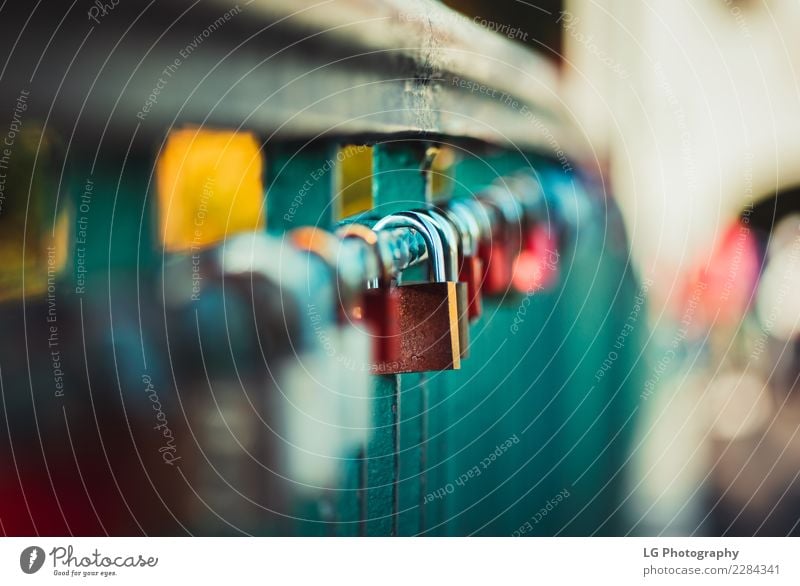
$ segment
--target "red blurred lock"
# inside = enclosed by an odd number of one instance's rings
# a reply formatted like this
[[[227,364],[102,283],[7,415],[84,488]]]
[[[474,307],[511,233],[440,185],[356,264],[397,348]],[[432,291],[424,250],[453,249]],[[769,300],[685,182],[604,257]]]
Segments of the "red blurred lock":
[[[477,203],[483,210],[483,214],[488,220],[489,229],[484,232],[490,238],[482,238],[478,247],[478,255],[483,262],[484,274],[482,289],[485,294],[490,296],[505,295],[513,284],[514,264],[521,249],[521,230],[520,226],[521,214],[518,204],[510,193],[494,186],[482,195]]]
[[[394,287],[379,287],[364,291],[360,304],[360,321],[365,324],[372,339],[373,355],[373,363],[380,363],[393,362],[399,360],[401,350],[399,324],[396,318],[399,311],[399,300]]]
[[[484,266],[484,272],[482,286],[484,293],[489,296],[501,295],[507,292],[513,278],[511,254],[506,244],[500,239],[494,239],[490,242],[482,242],[479,246],[479,256]]]
[[[356,322],[364,324],[372,340],[372,362],[378,364],[399,361],[401,353],[399,322],[396,318],[400,310],[399,299],[395,288],[387,286],[390,276],[385,273],[384,266],[377,249],[378,242],[376,233],[366,226],[358,224],[349,224],[341,228],[337,233],[341,238],[357,238],[364,241],[374,256],[378,275],[378,287],[365,289],[355,303],[348,317]]]
[[[522,249],[513,264],[513,273],[512,282],[515,289],[519,292],[525,294],[532,294],[537,291],[547,289],[553,286],[557,280],[559,271],[559,262],[558,241],[549,228],[542,224],[535,224],[527,229]]]
[[[473,210],[464,201],[454,200],[443,211],[458,229],[462,239],[459,245],[459,281],[467,284],[468,317],[470,321],[477,319],[482,313],[482,300],[481,291],[484,274],[484,264],[478,253],[481,236],[480,225]]]
[[[467,283],[468,318],[471,320],[477,319],[482,313],[481,285],[483,278],[483,263],[480,257],[475,255],[471,256],[465,256],[462,260],[459,273],[459,281]]]

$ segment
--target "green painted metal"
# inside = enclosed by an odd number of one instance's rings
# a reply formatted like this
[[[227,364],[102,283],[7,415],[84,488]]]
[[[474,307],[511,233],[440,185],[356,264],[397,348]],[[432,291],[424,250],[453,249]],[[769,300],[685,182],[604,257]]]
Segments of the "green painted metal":
[[[397,451],[398,413],[399,376],[379,376],[374,379],[372,406],[372,424],[371,437],[367,444],[365,462],[366,468],[364,492],[365,505],[364,534],[368,536],[380,536],[397,535],[397,508],[398,456]]]
[[[376,144],[373,151],[373,183],[374,213],[381,216],[418,207],[426,202],[429,178],[425,172],[425,158],[428,145],[425,141],[404,140],[406,141],[389,141]]]
[[[113,271],[135,273],[139,271],[142,277],[150,276],[160,258],[156,234],[156,217],[152,170],[155,159],[152,155],[140,155],[113,151],[99,153],[96,160],[84,155],[72,163],[65,204],[71,208],[72,227],[70,231],[69,274],[78,295],[83,290],[108,288],[107,274]]]
[[[636,331],[616,353],[612,369],[595,381],[635,301],[638,286],[629,265],[619,217],[611,202],[587,191],[580,177],[530,153],[474,149],[464,151],[454,173],[454,197],[470,197],[494,180],[526,168],[539,173],[556,215],[559,199],[572,198],[564,213],[571,214],[574,235],[562,251],[560,281],[550,290],[486,300],[483,317],[471,326],[471,349],[460,371],[374,377],[372,433],[361,460],[356,456],[346,467],[335,503],[338,535],[566,535],[613,534],[624,529],[624,518],[618,509],[641,375],[639,360],[644,323],[635,324]],[[425,142],[404,140],[376,144],[374,151],[374,175],[375,216],[420,206],[426,201]],[[285,176],[269,185],[268,211],[285,209],[308,170],[319,166],[329,151],[321,147],[309,150],[302,166],[281,164]],[[326,215],[331,195],[319,187],[302,216],[313,224]],[[422,277],[423,268],[406,278]],[[307,527],[298,533],[318,534]]]
[[[349,16],[335,7],[304,11],[278,26],[283,34],[250,35],[274,24],[275,14],[252,13],[215,34],[215,42],[204,46],[207,64],[225,62],[224,68],[185,68],[145,119],[137,116],[143,97],[188,39],[215,19],[201,6],[175,21],[169,14],[143,16],[177,23],[155,46],[150,35],[159,27],[128,29],[139,8],[122,6],[69,64],[62,59],[37,61],[35,78],[25,66],[9,67],[4,104],[14,103],[20,86],[37,96],[26,116],[51,120],[60,135],[71,139],[59,206],[71,208],[69,253],[56,300],[70,392],[63,403],[54,400],[43,297],[12,306],[4,325],[14,333],[6,338],[44,345],[30,363],[16,346],[4,351],[2,370],[20,389],[30,390],[36,413],[28,405],[5,419],[42,422],[52,462],[72,464],[61,428],[65,412],[70,420],[92,422],[95,398],[102,398],[103,435],[83,437],[86,461],[103,463],[99,439],[113,438],[118,444],[108,468],[119,475],[126,494],[117,496],[117,479],[99,471],[89,487],[93,500],[131,498],[136,515],[125,513],[114,528],[121,533],[249,533],[277,535],[561,535],[616,534],[627,530],[620,505],[644,362],[640,359],[646,332],[644,318],[634,323],[621,348],[615,346],[638,297],[638,286],[613,204],[575,173],[531,152],[496,145],[516,140],[528,150],[548,147],[541,135],[521,124],[518,109],[480,97],[450,82],[457,77],[507,89],[559,130],[548,79],[555,72],[514,45],[494,44],[477,67],[451,61],[452,41],[479,32],[459,25],[410,27],[399,8],[380,23],[365,17],[360,27],[341,26]],[[297,226],[334,227],[334,162],[339,140],[374,142],[374,217],[426,204],[429,189],[425,167],[427,148],[435,138],[457,146],[462,159],[453,170],[453,197],[469,197],[493,181],[525,168],[538,173],[554,208],[571,217],[571,238],[561,251],[561,280],[552,290],[485,300],[485,315],[472,326],[470,354],[461,370],[373,378],[370,439],[341,461],[339,482],[310,498],[292,494],[277,512],[266,513],[257,504],[240,509],[235,528],[195,499],[190,505],[169,496],[187,488],[175,469],[165,467],[155,447],[141,462],[130,446],[152,446],[152,407],[142,397],[142,374],[157,380],[165,410],[176,423],[182,414],[170,369],[180,356],[165,356],[163,315],[155,311],[162,262],[152,184],[156,146],[167,128],[189,123],[240,127],[270,136],[265,147],[266,230],[277,236]],[[214,290],[186,312],[206,318],[201,337],[207,348],[222,340],[230,344],[202,366],[233,381],[236,358],[255,363],[248,338],[227,335],[247,328],[250,307],[229,308]],[[147,49],[134,77],[119,87],[118,75],[95,75],[98,71],[124,71],[132,52],[112,52],[113,32],[137,34],[131,46]],[[53,10],[30,22],[34,49],[63,16]],[[48,531],[62,535],[67,527],[79,527],[92,512],[75,504],[70,522]],[[15,38],[29,11],[14,9],[3,23]],[[64,480],[77,503],[86,490],[77,477]],[[185,366],[193,385],[205,374],[194,362]],[[312,44],[284,52],[286,39],[305,39]],[[56,506],[42,507],[42,523],[56,518]],[[424,266],[407,271],[407,281],[424,277]],[[142,299],[149,305],[151,324],[142,324]],[[225,473],[242,474],[236,462],[223,462]],[[386,33],[383,47],[374,40],[376,26]],[[155,470],[152,487],[139,468]],[[188,386],[188,403],[204,385]],[[39,220],[42,211],[31,201],[31,213]],[[538,83],[520,83],[520,71]],[[224,502],[231,494],[217,489],[216,496]],[[264,62],[265,50],[282,49]],[[229,50],[249,58],[229,60]],[[237,309],[222,320],[219,309]],[[596,376],[605,363],[613,362],[603,376]],[[464,126],[470,118],[489,122]],[[515,319],[523,319],[517,332],[511,328]],[[68,500],[70,491],[51,491]],[[38,444],[31,434],[22,445]]]
[[[419,375],[376,377],[375,392],[376,397],[375,432],[367,452],[367,510],[366,535],[414,535],[420,532],[422,520],[420,506],[424,486],[425,436],[428,415],[425,408],[428,402],[427,377]],[[428,191],[428,176],[424,173],[426,144],[418,141],[399,141],[376,144],[373,151],[373,202],[375,214],[385,215],[406,209],[418,208],[425,203]],[[425,267],[406,271],[404,278],[410,280],[424,276]],[[392,420],[392,427],[383,426]],[[384,451],[391,446],[392,454]],[[390,510],[392,518],[385,518]]]
[[[426,438],[428,431],[428,416],[427,407],[429,392],[425,374],[416,374],[402,376],[398,401],[398,438],[397,445],[398,451],[397,462],[398,466],[397,479],[397,536],[409,536],[418,534],[424,525],[423,510],[420,506],[426,486],[426,453],[427,449]]]
[[[643,319],[635,322],[622,347],[614,347],[632,309],[640,300],[616,210],[609,201],[588,191],[581,179],[540,158],[503,150],[465,151],[453,172],[455,197],[469,197],[493,181],[527,167],[538,172],[556,213],[559,201],[576,200],[562,210],[573,226],[561,255],[560,280],[552,289],[485,300],[484,315],[471,326],[471,348],[459,371],[373,377],[370,440],[341,463],[339,483],[317,496],[292,501],[287,517],[263,517],[265,525],[251,527],[252,533],[304,535],[558,535],[619,534],[627,529],[619,505],[641,378],[641,349],[646,332]],[[69,192],[75,215],[69,274],[76,275],[77,235],[87,227],[93,253],[83,260],[95,298],[107,296],[108,272],[153,271],[160,261],[148,181],[152,160],[122,157],[96,166],[77,166]],[[304,146],[278,144],[267,147],[267,231],[277,234],[301,225],[333,226],[331,201],[336,197],[331,170],[324,170],[338,145],[328,142]],[[427,141],[403,140],[375,144],[373,191],[380,214],[423,206],[429,190],[424,169]],[[424,277],[424,266],[408,272],[407,280]],[[597,377],[613,350],[613,365]],[[132,324],[114,324],[118,335]],[[89,183],[93,192],[88,200],[84,191]]]
[[[328,231],[332,226],[334,217],[333,194],[335,150],[336,145],[329,143],[294,144],[270,143],[266,148],[265,182],[266,190],[266,223],[268,231],[276,233],[302,226],[315,226]]]

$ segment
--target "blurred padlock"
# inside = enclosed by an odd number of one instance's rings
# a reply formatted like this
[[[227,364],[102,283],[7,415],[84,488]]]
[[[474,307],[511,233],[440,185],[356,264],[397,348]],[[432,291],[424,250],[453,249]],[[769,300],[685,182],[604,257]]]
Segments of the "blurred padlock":
[[[340,472],[342,460],[358,451],[364,445],[369,427],[369,411],[370,375],[372,364],[372,347],[368,333],[354,325],[350,318],[358,306],[364,285],[364,266],[366,259],[361,257],[362,248],[357,242],[341,239],[319,228],[302,227],[289,232],[289,238],[296,248],[322,261],[332,286],[328,290],[334,291],[335,319],[328,321],[311,316],[317,342],[316,354],[313,358],[304,360],[302,366],[291,365],[286,373],[293,395],[295,416],[300,424],[294,429],[305,429],[292,442],[307,448],[296,456],[304,463],[297,472],[306,475],[311,471],[318,475],[317,483],[325,482],[325,487],[330,485],[326,479]],[[316,291],[310,291],[315,301],[321,301]],[[329,469],[327,474],[319,473]]]
[[[478,247],[480,240],[480,227],[474,214],[463,201],[454,200],[443,210],[446,215],[455,225],[461,238],[459,249],[459,281],[467,283],[468,316],[471,321],[479,318],[482,313],[482,302],[481,289],[483,278],[483,263],[478,253]]]
[[[216,248],[185,258],[180,274],[171,269],[165,273],[164,286],[169,318],[172,360],[181,359],[174,374],[188,429],[175,429],[181,467],[193,489],[179,501],[193,530],[219,533],[237,529],[252,533],[283,530],[274,526],[296,515],[303,499],[325,499],[334,494],[327,489],[337,484],[345,460],[361,449],[368,430],[368,366],[369,342],[358,336],[340,335],[335,289],[328,264],[313,254],[302,253],[281,238],[258,233],[235,236]],[[365,361],[363,369],[347,362],[353,356]],[[226,481],[238,487],[234,494]]]
[[[268,470],[277,477],[276,487],[281,497],[280,510],[291,515],[297,496],[317,492],[337,480],[336,456],[342,451],[343,437],[334,417],[334,425],[329,425],[338,383],[330,390],[328,385],[336,366],[333,356],[325,352],[325,341],[332,337],[331,331],[338,319],[336,296],[326,265],[320,258],[300,252],[283,239],[262,234],[245,234],[229,240],[219,252],[226,283],[250,289],[249,301],[257,321],[259,347],[267,348],[262,360],[268,384],[262,388],[263,396],[252,401],[263,411],[264,426],[270,431]],[[278,321],[263,318],[275,313]],[[281,341],[276,348],[273,338]]]
[[[305,226],[293,230],[287,234],[294,247],[302,252],[315,256],[324,264],[331,287],[335,291],[333,299],[324,300],[327,303],[334,303],[337,323],[347,323],[357,304],[357,298],[363,285],[361,277],[360,267],[354,267],[347,249],[343,245],[342,241],[332,234],[319,228],[309,226]]]
[[[262,235],[250,234],[235,237],[218,246],[171,257],[164,268],[163,281],[164,317],[172,374],[184,419],[171,414],[165,401],[164,409],[175,436],[176,455],[185,478],[176,505],[190,530],[203,533],[262,532],[275,518],[273,512],[289,513],[292,490],[284,464],[286,450],[279,413],[282,399],[279,374],[283,364],[308,335],[298,330],[302,327],[300,296],[286,285],[294,279],[282,273],[282,267],[299,267],[302,256],[276,239]],[[154,379],[154,391],[165,394]]]
[[[508,255],[504,254],[505,248],[501,246],[503,238],[503,227],[501,223],[499,210],[494,206],[486,204],[477,198],[457,199],[457,208],[463,208],[463,215],[471,217],[478,227],[477,237],[475,245],[477,257],[480,261],[481,271],[480,290],[483,295],[495,296],[506,292],[511,278],[510,266],[507,261]],[[456,204],[452,201],[451,206]]]
[[[343,239],[357,239],[363,242],[373,260],[373,271],[378,283],[368,282],[363,289],[350,318],[357,322],[365,323],[372,340],[372,360],[374,364],[393,362],[400,359],[400,347],[399,326],[398,321],[390,317],[398,314],[399,306],[395,288],[390,287],[391,275],[378,250],[378,234],[366,226],[354,223],[346,225],[339,229],[338,234]]]
[[[523,231],[522,248],[514,263],[512,282],[516,290],[524,294],[530,294],[550,287],[557,281],[559,261],[559,224],[554,210],[550,210],[539,180],[536,176],[520,173],[507,180],[513,192],[522,206],[523,212],[522,227]]]
[[[398,361],[376,364],[374,371],[378,374],[393,374],[453,369],[459,369],[461,360],[461,325],[459,321],[459,306],[466,307],[466,284],[456,282],[456,267],[448,260],[440,233],[435,221],[417,212],[406,212],[385,217],[372,227],[377,232],[388,229],[409,228],[418,232],[425,241],[430,265],[430,282],[397,285],[399,311],[395,317],[399,324],[401,343],[401,357]]]
[[[492,229],[490,241],[482,241],[483,251],[482,257],[485,267],[484,291],[488,295],[505,295],[513,285],[515,261],[521,250],[523,233],[523,212],[521,206],[512,194],[505,183],[496,183],[487,188],[479,194],[478,199],[486,208],[487,213],[490,217]]]
[[[557,240],[544,223],[535,223],[525,231],[524,245],[514,264],[513,277],[514,288],[519,292],[525,294],[532,294],[540,290],[547,289],[553,286],[558,279],[559,256]]]

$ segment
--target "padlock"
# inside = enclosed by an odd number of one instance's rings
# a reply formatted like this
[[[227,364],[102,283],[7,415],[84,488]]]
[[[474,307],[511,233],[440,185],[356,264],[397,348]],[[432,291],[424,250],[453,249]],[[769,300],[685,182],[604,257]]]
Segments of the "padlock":
[[[367,288],[363,289],[349,317],[355,323],[364,323],[372,340],[372,364],[394,362],[400,359],[400,348],[399,323],[392,317],[397,315],[399,307],[395,288],[389,287],[391,275],[378,249],[378,234],[366,226],[354,223],[343,226],[337,231],[337,235],[344,239],[357,239],[364,243],[368,252],[365,262],[372,258],[372,266],[367,270],[369,281],[365,284]]]
[[[431,218],[438,231],[443,243],[446,263],[454,267],[452,277],[461,283],[465,284],[467,292],[464,299],[458,298],[459,334],[460,338],[461,358],[467,358],[469,347],[469,285],[460,278],[459,261],[462,256],[461,234],[457,226],[442,211],[433,208],[411,213],[423,213]]]
[[[510,270],[499,245],[502,240],[502,228],[499,224],[499,212],[495,206],[488,205],[477,198],[465,198],[457,200],[457,206],[464,209],[463,214],[471,218],[476,223],[478,228],[475,243],[476,255],[480,262],[481,273],[480,284],[480,290],[482,294],[491,296],[504,293],[507,289],[510,278]],[[492,259],[492,247],[494,243],[498,254]],[[496,263],[491,267],[492,260]],[[456,204],[454,200],[450,205]]]
[[[308,404],[310,413],[322,413],[310,421],[312,425],[321,421],[338,429],[338,444],[332,442],[334,438],[314,444],[314,451],[330,450],[333,445],[340,445],[339,456],[330,458],[326,467],[337,466],[339,458],[363,445],[369,425],[369,400],[370,386],[369,375],[373,364],[370,337],[366,331],[356,327],[349,317],[353,315],[364,285],[364,260],[360,243],[347,239],[341,239],[319,228],[302,227],[289,232],[289,238],[298,249],[318,258],[324,263],[336,291],[336,319],[329,323],[315,319],[313,324],[317,340],[318,368],[310,368],[306,363],[302,369],[293,368],[293,389],[303,388],[302,394]],[[330,407],[320,410],[322,396],[329,402]],[[310,442],[308,438],[296,440],[302,444]],[[315,303],[320,297],[315,295]],[[340,419],[332,419],[333,414]],[[311,461],[305,454],[304,459]]]
[[[518,292],[529,295],[538,291],[551,288],[557,280],[559,268],[559,256],[557,239],[544,223],[535,223],[525,230],[524,246],[514,262],[513,277],[513,285]]]
[[[461,364],[461,331],[463,324],[459,323],[459,306],[466,307],[466,284],[456,281],[456,266],[447,259],[444,243],[434,220],[417,212],[405,212],[380,219],[372,228],[377,232],[389,229],[408,228],[416,231],[425,240],[430,266],[430,282],[411,284],[400,284],[396,287],[399,307],[396,317],[400,331],[401,358],[397,361],[375,364],[375,374],[393,374],[454,369],[459,369]]]
[[[280,323],[276,324],[257,318],[258,346],[268,348],[276,337],[282,342],[263,357],[263,365],[267,375],[261,400],[251,400],[259,410],[264,409],[262,426],[271,432],[269,444],[269,471],[278,479],[276,483],[281,499],[278,510],[286,514],[293,514],[297,499],[312,492],[319,495],[323,488],[335,483],[338,473],[335,457],[344,455],[345,442],[335,406],[340,384],[334,352],[327,351],[339,319],[335,288],[326,263],[321,258],[298,250],[283,239],[261,234],[247,234],[231,238],[220,252],[220,264],[223,268],[226,283],[251,286],[250,302],[257,316],[275,313]]]
[[[359,294],[362,287],[360,270],[357,263],[350,262],[349,253],[352,249],[342,245],[342,241],[332,234],[316,227],[304,226],[293,230],[287,234],[294,247],[303,252],[314,255],[325,264],[329,275],[330,281],[335,287],[336,297],[333,301],[335,305],[338,323],[347,323],[356,307]],[[343,254],[347,258],[340,258]]]
[[[523,173],[519,173],[506,180],[523,209],[522,229],[523,233],[522,248],[514,263],[512,282],[516,290],[527,295],[552,287],[558,278],[559,254],[559,224],[554,210],[548,209],[547,200],[537,177]]]
[[[481,287],[483,279],[483,263],[478,253],[478,247],[481,237],[479,224],[474,214],[464,202],[453,199],[443,211],[457,228],[461,237],[459,261],[459,281],[467,283],[468,309],[468,318],[473,321],[482,315],[482,304]]]
[[[345,461],[362,450],[369,428],[369,359],[369,341],[340,327],[335,289],[328,265],[316,255],[300,252],[283,239],[263,234],[242,234],[198,256],[198,290],[165,294],[174,347],[170,353],[173,363],[178,350],[204,339],[199,352],[185,352],[175,375],[189,430],[177,436],[182,469],[196,494],[187,493],[179,503],[192,531],[224,532],[217,519],[201,506],[203,501],[234,526],[251,533],[265,530],[288,531],[268,524],[295,517],[306,502],[320,502],[336,497],[330,487],[337,486]],[[187,257],[183,274],[165,274],[164,288],[188,288],[195,264]],[[354,356],[365,362],[364,368],[353,368],[348,362]],[[241,494],[232,494],[223,479],[234,481]],[[203,451],[193,450],[192,438]],[[335,510],[328,502],[326,510]]]
[[[301,274],[288,279],[281,267],[298,267],[303,256],[270,236],[253,234],[237,236],[216,247],[194,252],[191,256],[172,257],[165,268],[162,284],[171,373],[184,417],[168,417],[178,450],[175,457],[185,477],[176,505],[189,530],[206,533],[231,531],[231,527],[250,533],[262,530],[273,518],[272,510],[291,514],[292,488],[284,467],[286,447],[278,414],[285,399],[278,375],[285,361],[294,355],[292,346],[300,346],[302,320],[300,298],[291,288],[292,280],[299,291]],[[239,494],[231,494],[228,482],[236,484]],[[166,394],[154,380],[156,391]]]
[[[513,286],[514,270],[515,261],[521,250],[523,233],[522,226],[523,211],[519,203],[510,192],[507,186],[494,183],[478,195],[478,200],[485,206],[491,221],[492,229],[490,241],[482,241],[482,257],[485,267],[484,290],[487,295],[506,295]]]

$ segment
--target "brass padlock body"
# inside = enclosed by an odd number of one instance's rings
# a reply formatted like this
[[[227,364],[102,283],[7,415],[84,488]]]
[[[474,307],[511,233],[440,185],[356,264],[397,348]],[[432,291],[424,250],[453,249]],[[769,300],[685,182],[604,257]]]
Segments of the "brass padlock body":
[[[464,331],[468,326],[466,312],[459,313],[459,307],[467,307],[467,287],[465,283],[455,282],[405,284],[395,289],[398,299],[398,312],[396,316],[400,333],[401,359],[397,361],[375,363],[373,370],[373,374],[394,374],[455,369],[460,369],[462,351],[461,346]]]

